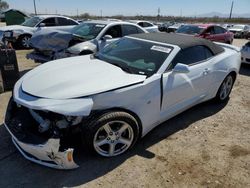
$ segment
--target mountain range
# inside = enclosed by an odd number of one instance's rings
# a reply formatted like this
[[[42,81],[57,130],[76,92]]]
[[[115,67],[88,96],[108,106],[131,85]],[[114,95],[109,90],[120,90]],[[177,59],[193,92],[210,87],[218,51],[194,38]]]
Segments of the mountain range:
[[[216,12],[211,12],[209,13],[202,14],[196,15],[191,15],[191,17],[196,17],[194,16],[199,17],[216,17],[214,16],[219,17],[225,18],[229,17],[229,12],[228,14],[224,13]],[[236,14],[238,13],[232,13],[232,17],[236,18],[240,17],[241,18],[250,18],[250,13]]]

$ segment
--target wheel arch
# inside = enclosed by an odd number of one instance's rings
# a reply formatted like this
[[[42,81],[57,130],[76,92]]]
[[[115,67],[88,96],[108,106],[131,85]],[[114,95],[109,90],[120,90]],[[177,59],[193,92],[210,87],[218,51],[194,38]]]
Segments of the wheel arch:
[[[91,119],[96,118],[94,117],[100,116],[106,113],[111,112],[117,112],[115,111],[125,112],[129,114],[135,118],[138,124],[139,128],[139,138],[143,137],[142,136],[142,132],[143,130],[142,126],[142,122],[138,115],[134,112],[130,110],[123,108],[119,107],[116,107],[107,109],[103,110],[97,111],[92,112]]]
[[[232,74],[231,75],[233,76],[235,82],[237,76],[237,72],[235,70],[231,70],[228,75]]]
[[[19,34],[18,39],[20,39],[22,37],[27,36],[32,37],[32,34],[28,33],[24,33],[20,35]]]

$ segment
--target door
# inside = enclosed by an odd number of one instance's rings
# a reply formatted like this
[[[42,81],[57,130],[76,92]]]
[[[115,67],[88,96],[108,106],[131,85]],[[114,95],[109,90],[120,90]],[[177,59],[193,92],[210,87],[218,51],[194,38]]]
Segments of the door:
[[[100,50],[106,46],[107,45],[117,40],[122,37],[122,32],[121,25],[114,25],[116,26],[112,26],[108,28],[107,29],[107,30],[103,35],[101,38],[101,40],[99,42],[99,50]],[[112,38],[113,39],[109,39],[105,40],[102,38],[106,35],[110,35]]]
[[[228,42],[227,37],[227,30],[225,30],[225,29],[218,26],[214,26],[214,37],[215,41],[220,42]]]
[[[213,60],[212,56],[213,56],[212,52],[207,48],[203,46],[195,46],[179,52],[169,68],[166,73],[163,74],[162,79],[162,87],[163,91],[162,100],[161,113],[163,118],[167,118],[172,115],[178,113],[195,104],[203,100],[209,93],[209,89],[211,84],[213,80],[212,75],[212,70],[211,65]],[[174,67],[179,63],[189,66],[188,67],[189,71],[185,73],[179,73],[174,71]]]

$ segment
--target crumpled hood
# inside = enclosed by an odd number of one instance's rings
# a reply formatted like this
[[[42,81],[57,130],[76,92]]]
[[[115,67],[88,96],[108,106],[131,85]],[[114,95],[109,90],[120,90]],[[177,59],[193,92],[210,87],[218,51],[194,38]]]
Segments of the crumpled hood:
[[[62,59],[50,62],[42,65],[36,68],[29,72],[22,78],[22,82],[21,86],[23,91],[31,95],[38,97],[54,99],[67,99],[88,96],[134,84],[142,82],[146,79],[146,76],[142,75],[129,74],[120,69],[120,68],[110,64],[97,59],[91,59],[91,56],[81,56],[77,57],[74,57]]]
[[[28,27],[20,25],[10,25],[12,26],[8,26],[0,27],[0,31],[21,31],[25,32],[23,31],[30,33],[35,31],[36,29],[37,28]]]
[[[41,51],[52,51],[57,52],[65,49],[68,47],[69,43],[73,36],[70,32],[61,31],[57,30],[43,30],[36,32],[30,40],[30,45],[34,48],[38,49]]]

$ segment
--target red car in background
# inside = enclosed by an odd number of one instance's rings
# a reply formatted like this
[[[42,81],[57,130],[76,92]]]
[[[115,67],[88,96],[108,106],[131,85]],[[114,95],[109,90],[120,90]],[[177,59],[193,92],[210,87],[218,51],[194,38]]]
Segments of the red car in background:
[[[176,32],[177,33],[181,34],[194,35],[195,37],[199,37],[207,39],[212,41],[225,43],[230,44],[232,44],[234,36],[234,34],[223,28],[219,26],[212,24],[195,24],[193,25],[185,25],[179,28]]]

